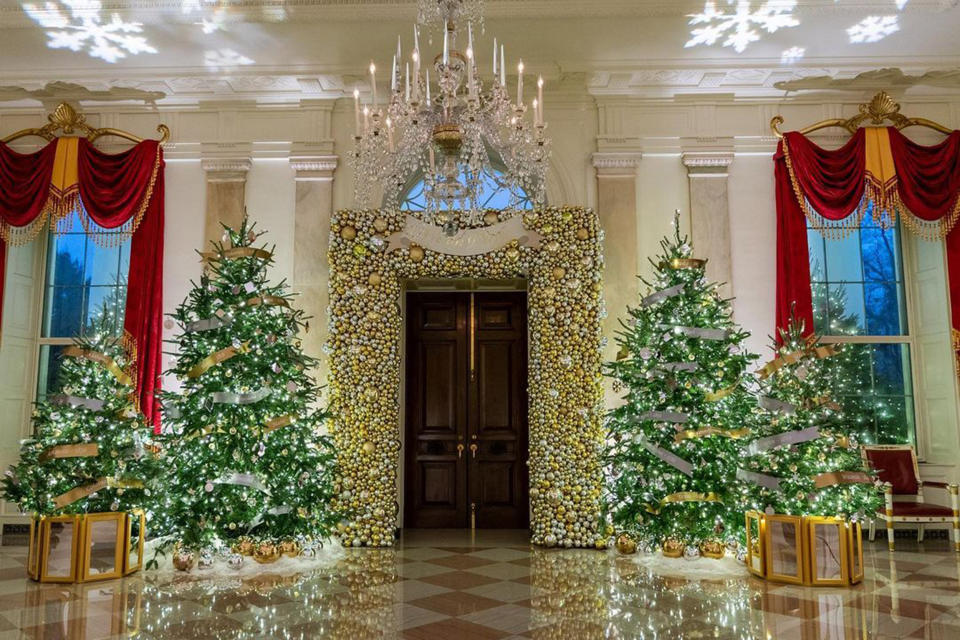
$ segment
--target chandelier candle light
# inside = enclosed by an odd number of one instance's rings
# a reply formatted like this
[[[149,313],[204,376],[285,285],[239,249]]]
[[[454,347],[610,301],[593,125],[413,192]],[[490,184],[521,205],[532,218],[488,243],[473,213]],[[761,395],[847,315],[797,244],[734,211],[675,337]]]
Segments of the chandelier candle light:
[[[483,20],[477,0],[421,0],[420,19],[433,16],[441,21],[443,30],[443,51],[433,59],[435,86],[431,82],[430,68],[422,68],[419,25],[413,29],[413,48],[408,62],[404,61],[400,37],[392,60],[389,97],[382,105],[378,99],[375,62],[370,61],[370,104],[361,104],[359,89],[354,89],[356,198],[360,206],[368,206],[376,185],[382,190],[385,208],[396,209],[405,190],[422,177],[426,205],[423,218],[443,225],[453,235],[459,228],[453,211],[463,211],[468,225],[481,224],[484,186],[491,181],[511,194],[505,216],[515,212],[528,200],[538,207],[545,203],[545,176],[550,153],[550,142],[545,136],[543,78],[538,76],[536,96],[529,107],[523,101],[524,63],[518,61],[516,100],[512,102],[507,89],[505,48],[494,39],[492,48],[493,72],[489,89],[485,88],[478,69],[472,21],[467,23],[465,50],[457,49],[457,39],[463,35],[457,24],[462,19]]]

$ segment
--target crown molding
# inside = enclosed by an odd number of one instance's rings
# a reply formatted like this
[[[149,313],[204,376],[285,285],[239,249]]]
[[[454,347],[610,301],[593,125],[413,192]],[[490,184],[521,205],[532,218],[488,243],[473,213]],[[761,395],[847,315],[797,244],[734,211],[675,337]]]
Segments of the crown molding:
[[[681,158],[683,165],[687,168],[688,176],[692,177],[703,176],[708,176],[713,177],[726,175],[727,170],[734,158],[734,154],[731,150],[721,152],[686,152],[682,153]]]

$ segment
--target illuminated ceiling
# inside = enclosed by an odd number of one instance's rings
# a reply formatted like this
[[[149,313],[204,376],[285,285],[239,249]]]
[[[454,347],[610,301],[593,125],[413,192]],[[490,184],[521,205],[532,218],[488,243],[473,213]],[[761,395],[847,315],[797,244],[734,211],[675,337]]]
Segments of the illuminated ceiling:
[[[935,91],[960,90],[960,51],[956,39],[960,21],[958,0],[486,0],[487,30],[498,35],[509,51],[522,51],[528,69],[549,79],[554,87],[576,78],[596,94],[623,94],[662,98],[688,93],[724,93],[747,96],[782,95],[784,88],[861,89],[875,80],[878,70],[889,68],[908,86],[923,86]],[[28,100],[27,95],[47,95],[49,82],[68,81],[105,94],[118,87],[167,96],[166,102],[209,98],[281,101],[349,95],[362,81],[366,65],[358,67],[357,60],[376,59],[383,69],[389,66],[391,51],[381,50],[395,32],[408,33],[416,14],[413,0],[0,0],[0,100]]]

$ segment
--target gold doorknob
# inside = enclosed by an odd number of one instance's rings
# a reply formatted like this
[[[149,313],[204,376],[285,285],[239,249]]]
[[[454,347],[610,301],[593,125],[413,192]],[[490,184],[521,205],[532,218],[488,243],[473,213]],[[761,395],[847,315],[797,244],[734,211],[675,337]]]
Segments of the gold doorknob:
[[[473,458],[476,458],[476,454],[478,449],[478,444],[474,443],[470,445],[470,447],[471,453]]]
[[[465,447],[462,443],[457,445],[457,447],[458,459],[461,458]]]

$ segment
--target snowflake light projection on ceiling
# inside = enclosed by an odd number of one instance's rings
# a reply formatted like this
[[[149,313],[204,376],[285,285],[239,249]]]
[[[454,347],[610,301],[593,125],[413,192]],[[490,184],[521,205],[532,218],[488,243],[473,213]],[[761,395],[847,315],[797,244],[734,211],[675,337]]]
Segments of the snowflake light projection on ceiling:
[[[785,50],[781,54],[781,64],[791,64],[796,62],[805,56],[805,48],[797,46],[795,46]]]
[[[854,44],[861,43],[870,43],[879,41],[895,32],[899,31],[898,15],[888,15],[886,16],[870,16],[864,19],[860,22],[847,29],[850,43]]]
[[[782,28],[799,26],[799,22],[792,13],[796,7],[796,0],[767,0],[754,8],[754,3],[749,0],[727,0],[728,7],[717,9],[717,2],[707,1],[701,13],[688,15],[690,25],[704,25],[691,30],[691,39],[685,43],[685,47],[692,47],[698,45],[712,45],[725,36],[722,46],[731,47],[738,53],[743,52],[750,43],[760,40],[762,31],[773,33]]]
[[[108,23],[100,14],[102,7],[100,0],[59,0],[46,2],[42,6],[29,3],[21,4],[25,13],[46,31],[49,47],[55,49],[65,48],[76,52],[85,51],[91,56],[112,63],[129,55],[158,52],[141,34],[143,30],[141,23],[123,21],[118,14],[113,14]]]

